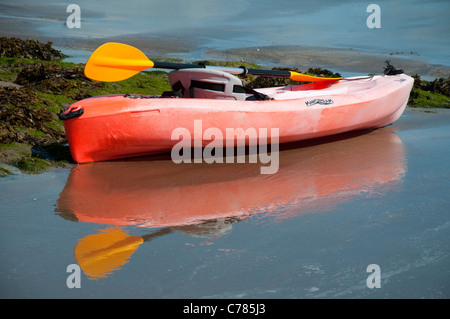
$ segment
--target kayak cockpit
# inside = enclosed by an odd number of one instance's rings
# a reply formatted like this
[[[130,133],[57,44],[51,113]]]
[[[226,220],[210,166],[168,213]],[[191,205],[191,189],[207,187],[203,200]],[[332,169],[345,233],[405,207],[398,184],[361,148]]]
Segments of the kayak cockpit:
[[[182,69],[170,72],[168,76],[172,91],[175,95],[187,98],[219,99],[245,101],[246,100],[271,100],[272,98],[255,90],[244,87],[241,80],[235,75],[220,70],[210,69],[205,69],[189,68],[187,69]]]
[[[279,87],[267,89],[252,89],[244,86],[240,78],[228,72],[215,69],[187,68],[170,72],[168,76],[172,91],[164,93],[177,97],[208,99],[232,100],[243,101],[268,100],[277,99],[279,93],[286,91],[313,91],[326,89],[339,81],[331,81],[317,82],[301,85],[290,85],[286,87]]]

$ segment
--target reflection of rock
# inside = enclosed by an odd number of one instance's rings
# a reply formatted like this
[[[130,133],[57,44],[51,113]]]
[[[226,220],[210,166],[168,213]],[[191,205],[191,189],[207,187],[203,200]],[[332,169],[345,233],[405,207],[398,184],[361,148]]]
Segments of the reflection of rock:
[[[209,237],[213,236],[218,237],[222,236],[231,231],[232,227],[232,223],[239,220],[235,218],[229,217],[231,218],[221,218],[208,220],[202,223],[190,225],[181,226],[173,227],[173,229],[187,234],[193,237]]]
[[[12,38],[0,37],[0,56],[4,57],[15,58],[19,58],[38,59],[46,61],[51,61],[60,60],[65,57],[60,51],[52,48],[52,43],[43,44],[35,40],[24,40],[17,38]]]

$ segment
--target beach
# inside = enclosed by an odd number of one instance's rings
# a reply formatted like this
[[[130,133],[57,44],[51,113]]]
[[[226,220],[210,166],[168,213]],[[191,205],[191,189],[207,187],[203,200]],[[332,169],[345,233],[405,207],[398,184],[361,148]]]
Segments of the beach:
[[[283,65],[289,67],[297,67],[301,70],[306,70],[311,66],[334,70],[341,73],[346,76],[365,74],[382,74],[386,59],[393,64],[400,67],[409,75],[420,74],[425,79],[444,77],[445,78],[450,75],[450,68],[442,65],[434,65],[413,55],[380,54],[349,49],[315,48],[303,47],[260,47],[227,50],[221,51],[211,51],[207,53],[214,57],[221,59],[256,61],[262,63],[269,63],[272,65]]]
[[[255,62],[263,66],[281,66],[302,69],[313,67],[326,68],[345,76],[382,73],[386,59],[409,75],[419,74],[425,80],[450,76],[450,57],[448,53],[448,32],[450,27],[446,21],[439,22],[445,11],[446,5],[432,2],[425,8],[402,1],[396,3],[385,1],[386,26],[379,29],[369,29],[366,25],[367,14],[364,5],[347,3],[338,4],[331,2],[303,8],[296,19],[278,7],[277,20],[252,17],[238,21],[232,20],[242,11],[250,10],[247,4],[234,13],[223,11],[224,17],[213,23],[211,18],[221,14],[217,12],[192,11],[194,3],[186,13],[185,27],[181,24],[169,25],[177,20],[177,14],[171,16],[166,8],[157,6],[147,13],[134,11],[139,2],[131,3],[129,12],[121,12],[124,16],[120,18],[122,3],[114,1],[107,10],[100,4],[90,5],[79,2],[80,8],[85,8],[84,21],[79,29],[66,27],[66,19],[68,15],[63,4],[55,3],[45,10],[24,0],[11,4],[0,4],[0,36],[34,39],[43,42],[51,41],[55,47],[74,56],[67,61],[86,62],[90,54],[100,45],[107,42],[121,42],[137,47],[153,59],[176,57],[190,62],[207,59]],[[354,20],[356,12],[360,14],[355,22],[339,20],[340,26],[333,29],[323,29],[341,14]],[[422,27],[414,25],[413,20],[429,21],[432,13],[436,22]],[[320,20],[335,14],[330,21],[315,21],[311,19],[321,13]],[[167,16],[165,21],[157,17],[159,8]],[[314,26],[318,28],[310,34],[306,33]],[[136,21],[132,20],[133,11],[136,15]],[[279,29],[283,30],[278,34],[274,32]],[[252,9],[259,11],[259,5]],[[398,13],[395,18],[387,19]],[[228,5],[216,5],[221,8]],[[295,27],[299,32],[295,36]],[[258,27],[263,32],[257,33]],[[112,15],[108,21],[107,14]],[[114,19],[122,20],[116,23]]]
[[[450,74],[450,66],[433,64],[426,59],[407,53],[400,54],[395,52],[383,54],[351,49],[342,49],[318,47],[296,46],[275,46],[247,47],[222,50],[212,49],[199,49],[197,43],[185,42],[181,41],[175,37],[170,39],[156,37],[152,38],[131,36],[84,40],[71,40],[45,37],[24,32],[18,32],[14,35],[23,39],[35,39],[45,43],[48,41],[52,42],[54,47],[64,52],[69,56],[65,61],[79,63],[86,63],[91,53],[100,45],[109,42],[116,42],[128,44],[136,47],[143,51],[151,59],[156,61],[170,57],[179,58],[187,62],[192,62],[206,59],[232,61],[244,61],[256,63],[266,68],[280,66],[305,70],[311,67],[318,67],[331,70],[346,76],[351,76],[373,74],[382,74],[387,60],[402,69],[408,74],[419,74],[424,80],[432,80],[436,78],[447,78]]]
[[[16,174],[0,179],[0,255],[3,261],[0,270],[1,298],[156,298],[231,299],[236,301],[245,299],[435,299],[448,298],[450,293],[448,275],[449,255],[448,244],[449,232],[447,184],[450,174],[448,161],[449,113],[447,109],[431,113],[409,108],[396,124],[370,133],[345,135],[331,142],[323,141],[280,152],[280,172],[272,176],[259,175],[257,167],[248,164],[223,166],[219,165],[197,164],[184,171],[171,162],[158,160],[102,163],[59,168],[37,175]],[[126,254],[94,270],[85,265],[81,249],[96,250],[107,242],[114,243],[121,238],[130,238]],[[68,288],[66,281],[71,272],[66,270],[72,264],[83,266],[86,272],[81,276],[81,288]],[[200,214],[215,207],[214,218],[199,224],[185,225],[191,209]],[[381,270],[381,287],[372,289],[365,283],[369,276],[367,266],[377,264]],[[105,246],[104,257],[114,255]],[[178,200],[184,197],[192,198],[188,203]],[[172,192],[172,202],[163,201]],[[206,191],[211,202],[201,197]]]
[[[386,59],[407,74],[429,81],[419,89],[425,103],[417,107],[408,106],[398,121],[381,129],[346,133],[291,145],[280,149],[280,168],[276,175],[262,175],[255,164],[176,164],[165,156],[75,165],[71,160],[61,126],[56,136],[62,157],[55,160],[46,158],[47,145],[20,144],[18,150],[5,149],[1,154],[6,158],[20,152],[45,167],[37,171],[25,171],[22,165],[0,165],[10,172],[0,179],[0,295],[4,299],[129,299],[186,300],[186,306],[192,299],[233,301],[286,299],[294,302],[301,299],[448,299],[450,295],[449,206],[448,186],[450,175],[450,109],[428,91],[431,82],[441,77],[443,89],[450,74],[450,64],[446,2],[431,1],[427,4],[412,6],[406,1],[379,1],[383,12],[381,29],[368,30],[366,5],[350,1],[306,4],[287,0],[276,6],[265,0],[252,7],[250,3],[211,1],[210,6],[174,1],[143,3],[138,1],[98,3],[80,0],[82,18],[80,30],[67,28],[66,4],[59,2],[43,5],[28,0],[19,0],[13,3],[0,2],[0,36],[49,42],[67,56],[55,62],[9,60],[0,85],[4,97],[12,90],[26,103],[46,105],[41,109],[34,107],[28,118],[40,122],[57,121],[57,113],[75,100],[87,97],[92,93],[109,94],[121,86],[115,83],[106,85],[88,82],[79,66],[64,62],[84,64],[98,46],[107,42],[125,43],[140,49],[152,60],[174,59],[184,62],[210,60],[254,63],[264,68],[282,67],[299,69],[322,68],[346,77],[383,73]],[[56,89],[76,84],[77,91],[47,91],[42,82],[18,84],[9,75],[26,65],[33,71],[40,64],[44,78],[54,71]],[[166,73],[146,73],[135,76],[144,82],[150,77],[157,77],[161,85],[150,88],[122,86],[133,93],[156,94],[168,85]],[[27,106],[18,104],[8,110],[10,117]],[[58,82],[64,73],[73,75],[73,79]],[[169,310],[178,316],[182,308],[173,308]]]

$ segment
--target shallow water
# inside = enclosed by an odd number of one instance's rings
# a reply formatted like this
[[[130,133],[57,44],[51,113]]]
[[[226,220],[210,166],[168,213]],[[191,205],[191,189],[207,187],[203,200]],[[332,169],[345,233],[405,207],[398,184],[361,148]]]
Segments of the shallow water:
[[[126,2],[116,0],[96,1],[78,0],[81,21],[80,28],[68,28],[67,20],[71,21],[71,11],[67,12],[68,3],[53,0],[42,3],[30,0],[0,1],[0,33],[4,35],[49,38],[56,44],[71,49],[83,49],[90,40],[98,39],[127,41],[127,37],[136,37],[134,44],[139,48],[167,54],[182,52],[181,56],[190,60],[203,59],[202,53],[211,49],[220,50],[249,47],[288,46],[352,49],[379,53],[385,55],[397,52],[402,56],[418,57],[432,64],[450,66],[449,44],[450,25],[448,17],[450,6],[448,1],[431,0],[426,2],[415,0],[377,0],[379,28],[371,28],[368,23],[374,11],[367,6],[371,3],[352,0],[332,1],[281,0],[276,2],[269,0],[248,1],[232,0],[227,1],[211,0],[206,4],[199,0],[183,1],[176,0],[152,1],[130,0]]]
[[[0,179],[0,297],[7,298],[444,298],[450,297],[450,226],[448,185],[450,174],[450,112],[444,110],[434,113],[408,109],[396,124],[375,131],[354,133],[285,147],[280,153],[280,169],[275,175],[260,175],[258,164],[176,164],[160,158],[77,165],[70,169],[59,169],[39,175],[15,175]],[[67,279],[72,273],[66,269],[71,263],[81,266],[80,288],[68,288]],[[377,264],[380,268],[380,288],[369,288],[367,266]]]

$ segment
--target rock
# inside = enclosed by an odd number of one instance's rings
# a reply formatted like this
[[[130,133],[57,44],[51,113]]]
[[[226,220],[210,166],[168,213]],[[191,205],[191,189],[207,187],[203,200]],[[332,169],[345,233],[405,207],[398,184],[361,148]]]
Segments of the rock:
[[[26,88],[0,88],[0,144],[8,144],[13,142],[24,143],[33,145],[40,144],[47,144],[53,141],[64,142],[66,137],[62,128],[60,130],[53,128],[58,126],[57,116],[43,106],[42,100],[33,92]]]
[[[22,86],[17,84],[16,84],[12,82],[10,82],[0,81],[0,87],[12,87],[19,88]]]
[[[274,87],[280,86],[295,85],[301,84],[307,82],[300,82],[294,81],[288,78],[269,77],[265,77],[261,76],[262,77],[257,77],[252,81],[245,85],[253,89],[257,88]],[[308,68],[307,72],[303,72],[295,68],[273,68],[273,70],[277,70],[292,71],[300,73],[304,73],[316,76],[325,77],[341,77],[340,73],[334,73],[328,70],[319,68]]]
[[[416,74],[416,75],[411,76],[414,78],[414,84],[413,89],[418,89],[426,91],[433,93],[438,93],[448,97],[450,97],[450,76],[447,78],[437,78],[434,80],[430,82],[421,80],[420,76]]]
[[[52,93],[63,94],[68,97],[75,100],[86,98],[91,96],[89,92],[100,86],[100,83],[95,83],[86,77],[82,68],[81,67],[67,68],[56,64],[44,63],[40,64],[36,63],[34,64],[29,64],[24,66],[17,76],[14,83],[34,91],[38,91],[46,93]]]
[[[52,42],[48,42],[47,44],[40,43],[39,41],[33,40],[23,40],[18,38],[14,38],[0,37],[0,56],[4,57],[13,58],[19,58],[38,59],[46,61],[57,61],[61,60],[66,56],[58,50],[52,48]]]
[[[440,78],[436,79],[429,84],[427,90],[431,92],[438,93],[439,93],[448,97],[450,97],[450,77],[446,78],[448,79]]]

